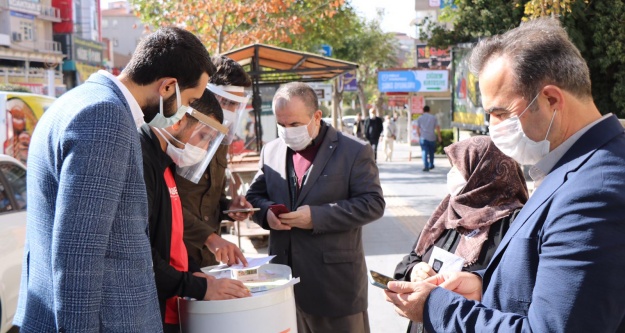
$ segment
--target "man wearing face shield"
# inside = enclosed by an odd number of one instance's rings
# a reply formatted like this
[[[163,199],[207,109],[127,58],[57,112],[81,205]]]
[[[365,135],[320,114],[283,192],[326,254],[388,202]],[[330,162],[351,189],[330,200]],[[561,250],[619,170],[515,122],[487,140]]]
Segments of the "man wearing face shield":
[[[165,332],[179,332],[177,297],[190,297],[202,300],[221,300],[249,296],[249,292],[240,281],[225,279],[216,279],[202,273],[197,265],[188,256],[183,240],[183,220],[182,207],[174,176],[177,173],[192,180],[195,174],[200,175],[228,130],[220,124],[223,118],[219,104],[212,93],[206,89],[201,98],[193,102],[185,115],[174,125],[164,129],[143,125],[140,130],[143,155],[144,174],[148,198],[150,235],[159,303]]]
[[[417,322],[423,322],[427,332],[625,332],[625,306],[623,274],[625,270],[625,130],[613,114],[601,115],[593,100],[589,70],[585,61],[557,19],[541,18],[522,23],[519,27],[497,36],[479,41],[470,58],[470,69],[478,75],[483,107],[490,115],[490,133],[494,144],[504,153],[522,164],[531,165],[530,176],[539,185],[517,216],[499,245],[486,269],[471,273],[438,274],[421,282],[391,282],[386,296],[395,304],[397,312]]]
[[[367,276],[362,241],[362,226],[383,216],[385,203],[372,150],[368,144],[350,135],[345,135],[323,122],[315,91],[306,83],[290,83],[280,87],[274,96],[273,107],[278,127],[279,138],[268,143],[261,153],[260,169],[249,189],[246,197],[253,206],[261,209],[254,216],[254,221],[271,232],[269,249],[270,255],[277,255],[272,262],[291,266],[294,276],[301,277],[301,282],[295,285],[295,296],[297,308],[298,332],[369,332],[367,309]],[[276,216],[269,207],[275,204],[284,204],[291,212]]]
[[[236,196],[229,200],[225,192],[227,158],[228,148],[235,135],[249,96],[245,94],[244,88],[251,86],[251,80],[242,67],[236,62],[224,56],[212,57],[217,69],[215,74],[211,77],[208,89],[214,93],[224,112],[224,123],[228,128],[228,134],[222,142],[210,164],[195,184],[177,175],[176,179],[182,200],[185,228],[184,239],[190,256],[203,267],[223,262],[231,265],[240,262],[247,264],[246,260],[238,247],[220,236],[221,231],[220,224],[223,219],[229,218],[242,221],[248,217],[250,213],[232,213],[227,216],[223,215],[221,211],[237,208],[252,208],[243,196]]]
[[[37,124],[29,147],[27,228],[22,279],[19,302],[14,322],[24,332],[162,332],[158,306],[149,239],[147,233],[148,208],[142,169],[141,147],[137,128],[145,122],[162,127],[175,123],[184,112],[179,108],[202,96],[208,78],[215,70],[208,53],[199,39],[186,30],[177,28],[162,28],[142,39],[127,66],[117,78],[104,70],[93,74],[85,83],[67,92],[53,103]]]

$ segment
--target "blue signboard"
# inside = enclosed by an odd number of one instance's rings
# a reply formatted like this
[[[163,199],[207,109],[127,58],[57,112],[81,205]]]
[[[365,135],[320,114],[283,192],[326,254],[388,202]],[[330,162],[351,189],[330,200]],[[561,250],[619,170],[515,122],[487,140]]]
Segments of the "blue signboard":
[[[357,79],[355,74],[350,73],[346,73],[342,76],[343,84],[343,91],[357,91]]]
[[[437,92],[448,91],[448,70],[403,70],[401,71],[378,71],[378,90],[381,92]]]
[[[321,51],[322,55],[328,57],[332,56],[332,48],[331,46],[326,44],[322,44],[321,47]]]

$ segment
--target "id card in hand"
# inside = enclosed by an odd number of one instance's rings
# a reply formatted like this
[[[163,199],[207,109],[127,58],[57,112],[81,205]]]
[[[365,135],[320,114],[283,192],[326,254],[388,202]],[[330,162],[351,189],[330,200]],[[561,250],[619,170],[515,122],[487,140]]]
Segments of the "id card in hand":
[[[436,273],[461,271],[465,261],[463,258],[444,250],[441,248],[434,246],[434,247],[429,260],[428,263]]]

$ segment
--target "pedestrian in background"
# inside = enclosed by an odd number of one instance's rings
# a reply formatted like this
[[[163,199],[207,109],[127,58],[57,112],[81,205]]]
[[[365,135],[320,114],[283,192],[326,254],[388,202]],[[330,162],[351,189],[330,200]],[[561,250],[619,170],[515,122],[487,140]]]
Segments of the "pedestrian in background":
[[[228,148],[230,143],[228,136],[232,139],[235,135],[244,113],[247,101],[244,89],[251,86],[251,80],[241,65],[231,59],[224,56],[217,56],[212,59],[216,67],[216,72],[210,79],[209,89],[214,93],[223,110],[224,116],[224,122],[228,122],[229,133],[217,150],[214,157],[197,183],[191,181],[177,174],[176,178],[183,207],[184,221],[185,226],[184,239],[190,256],[202,267],[213,265],[223,262],[231,265],[240,262],[247,264],[245,257],[237,246],[221,237],[221,220],[230,219],[242,221],[249,217],[249,213],[231,213],[227,215],[222,213],[225,210],[237,208],[253,208],[243,197],[232,193],[233,197],[229,198],[225,190],[226,186],[226,173]]]
[[[374,161],[378,162],[377,161],[377,150],[380,136],[383,130],[383,123],[382,119],[377,116],[377,111],[375,107],[374,107],[369,110],[370,117],[365,120],[365,136],[372,148],[374,153]]]
[[[383,124],[384,150],[385,154],[385,161],[391,162],[393,153],[394,145],[394,141],[396,140],[397,132],[397,127],[394,118],[392,118],[388,115],[386,115],[385,120]]]
[[[155,127],[163,128],[177,122],[186,111],[182,107],[201,97],[209,78],[216,70],[205,47],[196,36],[181,28],[162,28],[142,39],[125,69],[118,78],[102,70],[93,75],[83,84],[69,91],[56,100],[44,114],[35,129],[29,151],[27,180],[28,210],[26,240],[19,301],[14,323],[23,332],[162,332],[156,290],[148,231],[148,207],[143,173],[141,149],[137,128],[146,122]]]
[[[427,263],[441,257],[437,252],[432,259],[435,246],[446,252],[447,257],[457,258],[463,262],[462,271],[474,271],[486,268],[499,244],[519,211],[528,199],[528,191],[523,173],[518,163],[500,151],[488,136],[475,136],[446,147],[445,152],[452,166],[447,176],[447,186],[449,193],[434,211],[418,237],[409,254],[396,266],[394,279],[414,282],[423,280],[438,273]],[[421,332],[422,324],[411,322],[408,332],[413,333]]]
[[[272,262],[291,266],[294,276],[301,277],[301,282],[294,287],[297,310],[298,333],[353,332],[369,332],[367,295],[368,285],[362,239],[362,226],[378,219],[383,215],[385,204],[380,184],[378,171],[371,149],[362,141],[337,131],[323,121],[316,94],[310,86],[304,83],[290,83],[280,87],[274,96],[273,107],[278,126],[279,138],[266,144],[261,154],[260,169],[246,194],[249,202],[262,210],[254,214],[254,221],[264,228],[270,230],[269,253],[276,256]],[[274,204],[283,204],[292,212],[275,215],[269,207]]]
[[[362,119],[362,116],[360,112],[356,114],[356,118],[353,129],[354,133],[354,135],[358,138],[362,140],[365,140],[365,120]]]
[[[434,155],[436,148],[436,140],[442,143],[442,139],[439,125],[436,117],[430,114],[430,108],[427,104],[423,109],[423,113],[417,120],[417,134],[419,137],[422,153],[422,157],[424,166],[423,171],[428,171],[434,168]]]
[[[390,282],[386,295],[395,305],[398,312],[414,321],[423,321],[427,332],[471,331],[482,332],[625,332],[625,300],[623,296],[625,264],[625,167],[625,130],[613,114],[602,116],[593,101],[589,69],[557,18],[540,18],[525,22],[504,34],[481,40],[472,51],[469,68],[478,76],[483,107],[490,115],[489,132],[494,143],[502,152],[524,165],[532,165],[530,176],[541,183],[517,216],[499,245],[486,269],[474,273],[462,272],[438,274],[421,282]]]

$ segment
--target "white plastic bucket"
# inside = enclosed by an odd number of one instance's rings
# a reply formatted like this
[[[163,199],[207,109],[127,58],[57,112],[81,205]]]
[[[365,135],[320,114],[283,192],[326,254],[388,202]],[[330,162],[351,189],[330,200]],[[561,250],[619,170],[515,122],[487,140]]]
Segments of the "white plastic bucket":
[[[238,299],[217,301],[200,301],[179,299],[179,308],[181,332],[186,333],[207,333],[211,332],[244,333],[254,332],[259,333],[297,333],[296,310],[293,289],[293,284],[285,288],[276,288],[250,297]],[[290,268],[286,265],[268,264],[260,267],[272,268],[284,271],[288,270],[290,276]]]

